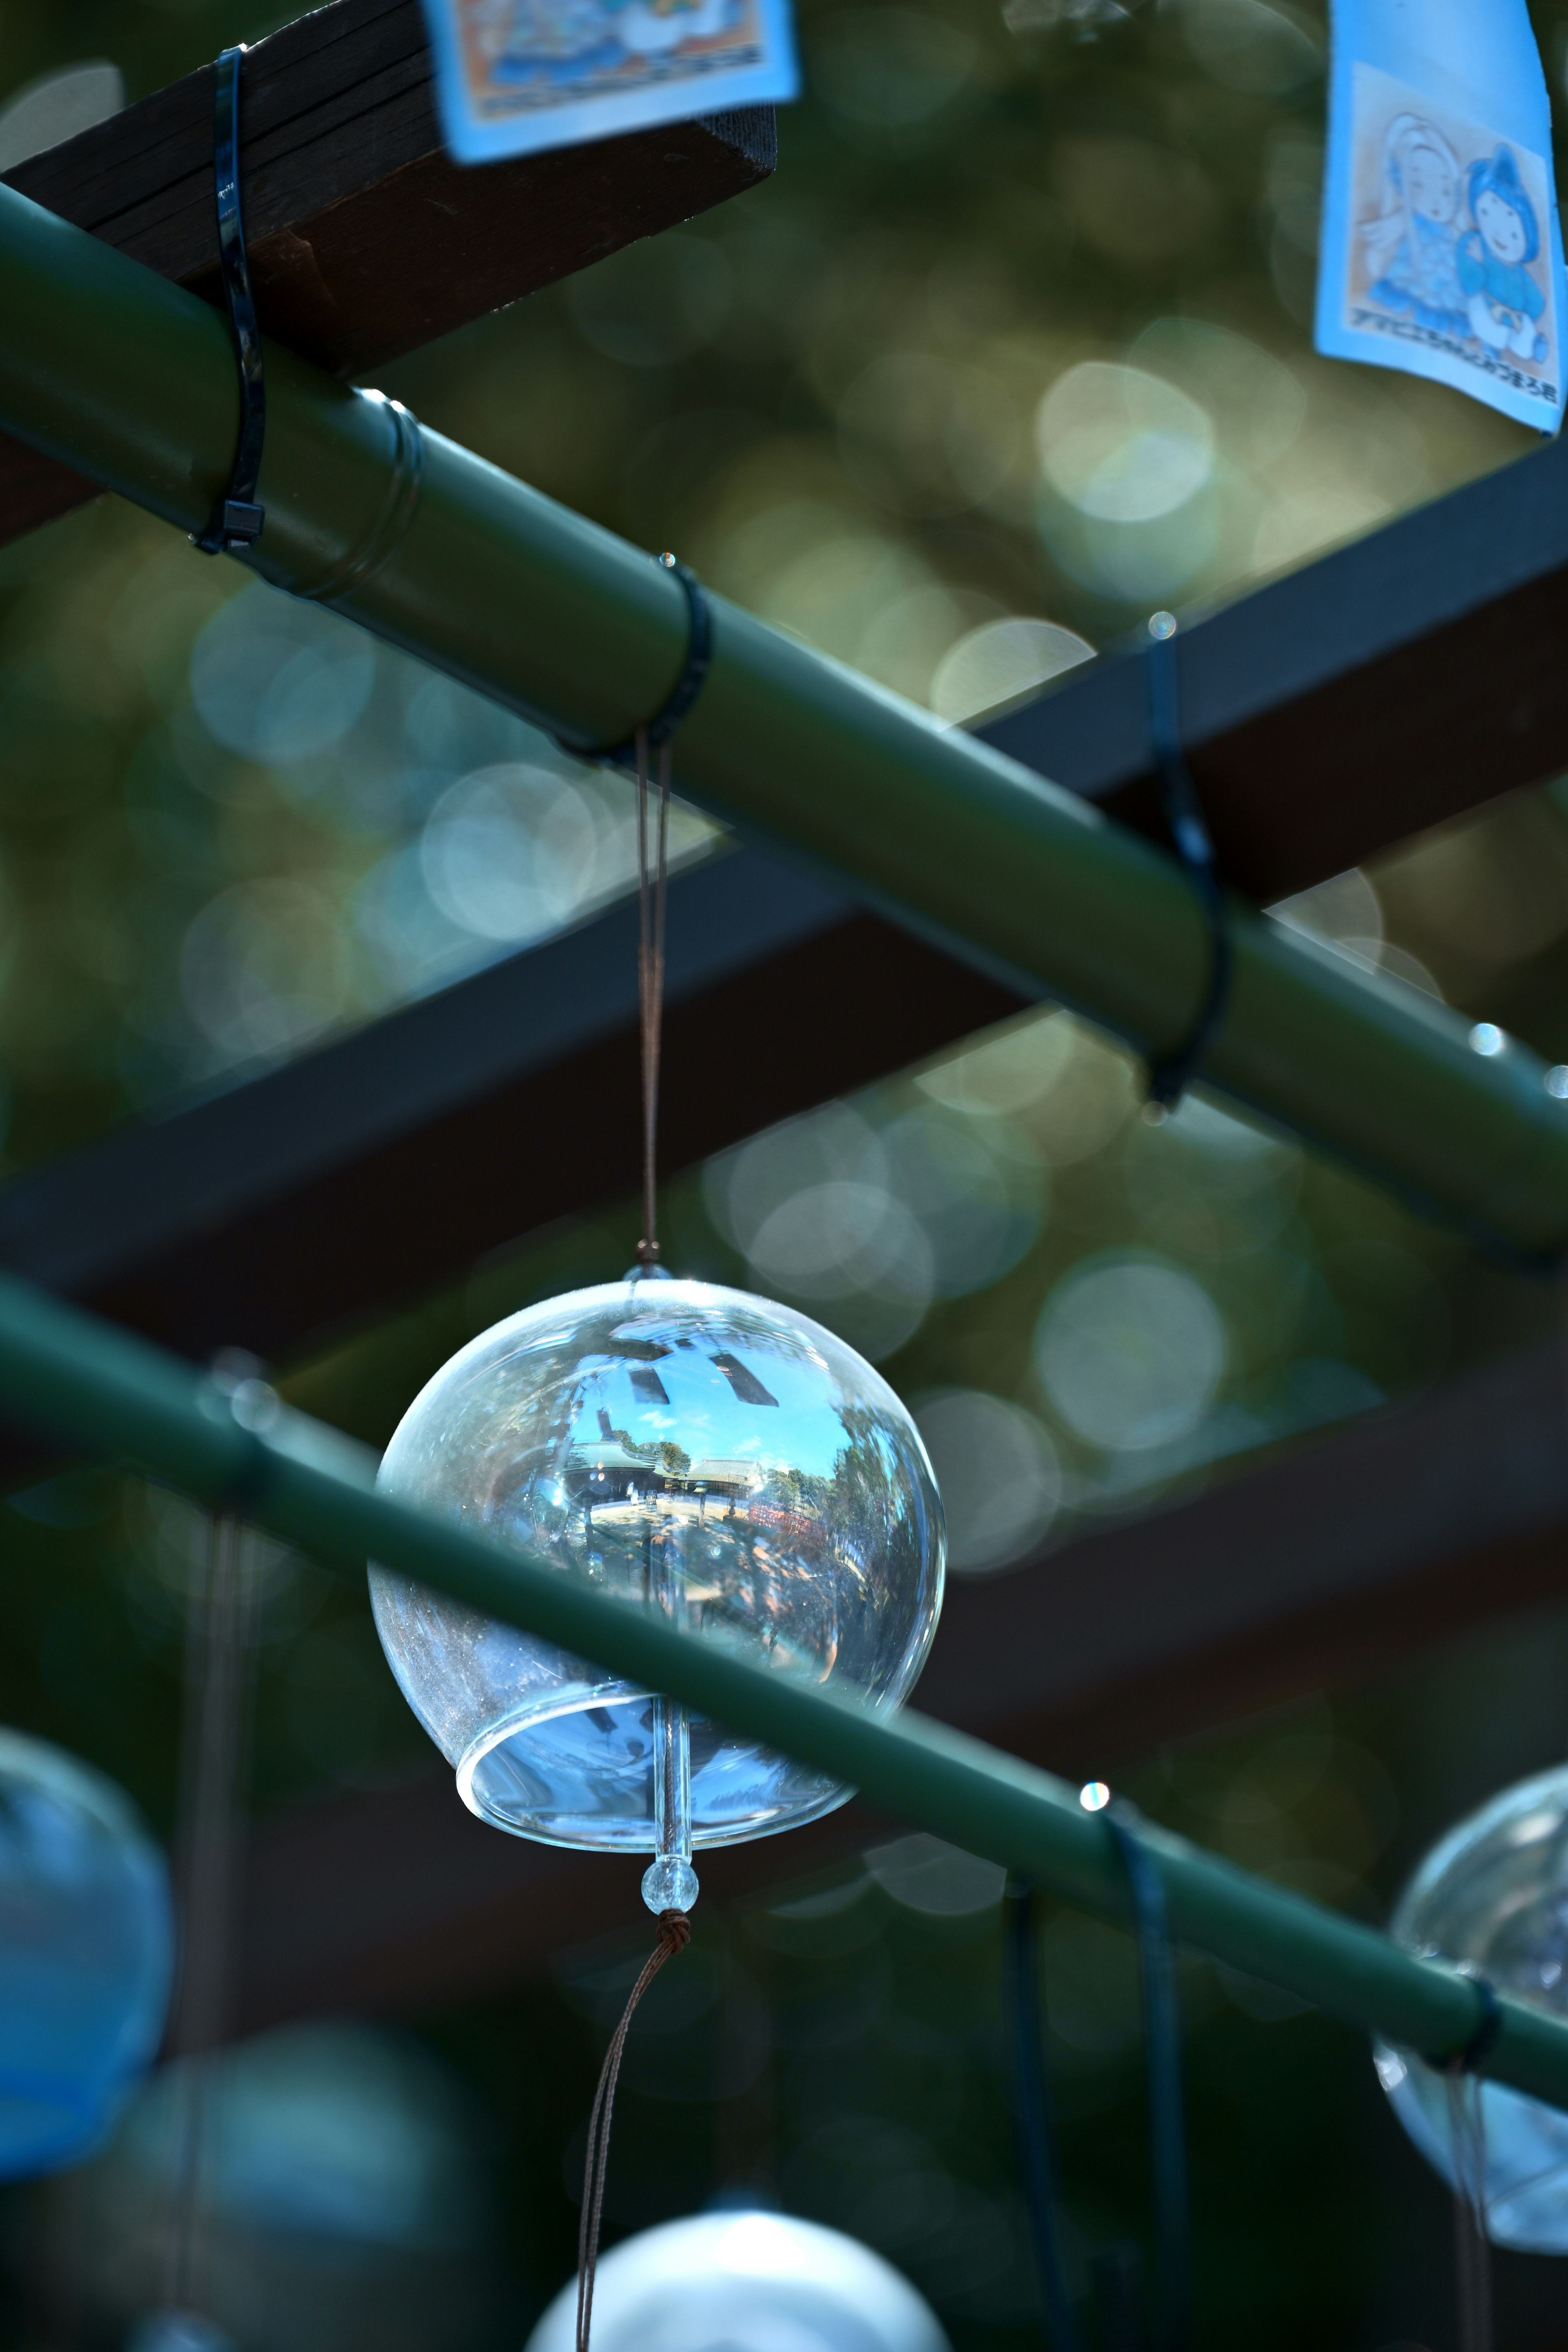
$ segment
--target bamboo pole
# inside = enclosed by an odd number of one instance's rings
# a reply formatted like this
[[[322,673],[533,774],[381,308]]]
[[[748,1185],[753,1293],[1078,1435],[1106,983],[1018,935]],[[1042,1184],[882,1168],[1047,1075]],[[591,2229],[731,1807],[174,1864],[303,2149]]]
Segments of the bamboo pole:
[[[0,1412],[132,1464],[216,1507],[238,1511],[356,1578],[367,1556],[739,1728],[861,1790],[886,1809],[1110,1918],[1128,1915],[1126,1879],[1106,1824],[1052,1776],[912,1712],[888,1716],[672,1624],[663,1612],[615,1598],[523,1552],[506,1549],[374,1491],[374,1456],[337,1433],[279,1405],[266,1389],[230,1399],[179,1359],[14,1279],[0,1276]],[[1276,1984],[1350,2023],[1440,2060],[1468,2046],[1486,2013],[1477,1987],[1449,1969],[1411,1957],[1383,1936],[1152,1827],[1146,1838],[1166,1888],[1174,1930],[1184,1943]],[[1504,1999],[1487,2074],[1518,2089],[1568,2109],[1568,2023]]]
[[[845,880],[852,892],[1042,995],[1069,1004],[1148,1054],[1181,1041],[1204,994],[1209,949],[1204,916],[1174,860],[1031,772],[716,598],[713,669],[677,744],[680,788],[728,822]],[[584,748],[617,742],[662,702],[681,666],[688,618],[679,585],[637,551],[434,433],[420,434],[392,404],[352,390],[269,346],[265,535],[250,566],[285,591],[319,599]],[[1414,992],[1373,978],[1236,903],[1231,1005],[1203,1064],[1205,1081],[1506,1252],[1542,1259],[1568,1244],[1568,1104],[1548,1095],[1540,1060],[1516,1045],[1475,1051],[1468,1024]],[[200,529],[227,475],[238,411],[226,322],[198,299],[3,186],[0,190],[0,425],[184,530]]]

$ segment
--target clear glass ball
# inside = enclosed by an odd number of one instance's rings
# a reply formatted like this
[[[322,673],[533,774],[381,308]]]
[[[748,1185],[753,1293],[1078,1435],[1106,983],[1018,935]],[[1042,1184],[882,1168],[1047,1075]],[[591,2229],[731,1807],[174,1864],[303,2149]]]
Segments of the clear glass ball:
[[[832,1334],[792,1309],[707,1284],[644,1276],[552,1298],[476,1338],[431,1380],[398,1425],[379,1473],[384,1488],[520,1547],[606,1591],[661,1605],[683,1626],[741,1637],[759,1660],[893,1707],[910,1692],[933,1637],[942,1588],[945,1538],[937,1489],[913,1420],[880,1376]],[[387,1657],[411,1706],[451,1763],[469,1810],[512,1832],[564,1845],[656,1851],[655,1703],[651,1693],[381,1568],[371,1570],[374,1617]],[[821,1816],[850,1793],[827,1777],[695,1716],[689,1721],[690,1843],[705,1846],[760,1836]]]
[[[904,2277],[879,2255],[841,2231],[776,2212],[749,2210],[709,2213],[649,2229],[619,2243],[598,2262],[593,2309],[594,2352],[949,2352],[948,2339],[931,2307]],[[529,2339],[524,2352],[573,2352],[576,2291],[574,2281],[552,2302]]]
[[[1406,1948],[1471,1969],[1503,1994],[1555,2015],[1568,2017],[1568,1766],[1504,1790],[1449,1832],[1423,1860],[1394,1911],[1390,1932]],[[1486,2213],[1489,2236],[1500,2245],[1526,2252],[1568,2253],[1568,2116],[1507,2087],[1483,2080],[1466,2088],[1466,2098],[1479,2097],[1484,2135]],[[1397,2116],[1419,2151],[1452,2188],[1456,2176],[1449,2079],[1414,2053],[1378,2043],[1373,2050],[1378,2074]]]
[[[0,1729],[0,2179],[26,2177],[70,2163],[103,2136],[136,2080],[150,2066],[161,2041],[172,1988],[174,1935],[166,1864],[127,1798],[108,1780],[46,1742]]]

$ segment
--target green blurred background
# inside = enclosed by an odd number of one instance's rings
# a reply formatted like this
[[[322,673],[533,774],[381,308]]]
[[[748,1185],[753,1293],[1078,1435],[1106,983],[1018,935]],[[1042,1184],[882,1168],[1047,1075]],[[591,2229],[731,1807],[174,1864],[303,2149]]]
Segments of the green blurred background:
[[[801,16],[809,95],[781,114],[778,174],[751,195],[404,361],[380,379],[428,421],[645,547],[675,547],[714,587],[952,720],[973,715],[1131,635],[1153,606],[1222,599],[1527,450],[1532,436],[1446,390],[1315,358],[1309,340],[1324,105],[1322,15],[1290,0],[924,0],[920,7],[810,4]],[[7,1173],[256,1071],[572,920],[629,882],[626,790],[405,658],[197,555],[163,526],[110,499],[0,553],[0,1062]],[[1551,1328],[1554,1299],[1352,1178],[1198,1100],[1151,1128],[1126,1055],[1051,1012],[674,1180],[664,1209],[672,1260],[789,1298],[862,1346],[918,1410],[948,1496],[959,1573],[988,1573],[1111,1512],[1136,1511]],[[694,1955],[649,2000],[623,2094],[609,2213],[616,2231],[748,2187],[857,2231],[910,2271],[964,2352],[1038,2338],[1007,2120],[994,1873],[903,1840],[833,1875],[746,1905],[702,1907]],[[1389,2120],[1357,2039],[1196,1963],[1185,1970],[1204,2344],[1443,2347],[1454,2337],[1444,2198]],[[1423,1844],[1470,1801],[1563,1752],[1568,1621],[1553,1615],[1167,1754],[1103,1759],[1152,1812],[1246,1862],[1374,1917]],[[184,1604],[201,1532],[183,1506],[105,1473],[70,1472],[5,1505],[0,1718],[59,1740],[121,1779],[165,1833],[173,1821]],[[580,2141],[598,2049],[641,1933],[629,1877],[626,1944],[563,1957],[551,1981],[406,2026],[466,2084],[476,2232],[494,2288],[425,2328],[424,2346],[513,2343],[572,2266]],[[1357,956],[1568,1058],[1568,801],[1552,786],[1507,799],[1282,910]],[[360,1599],[283,1554],[268,1574],[254,1780],[261,1815],[424,1769],[430,1753],[387,1675]],[[1063,1912],[1045,1936],[1075,2262],[1147,2226],[1134,1990],[1126,1940]],[[377,1442],[451,1347],[515,1305],[626,1265],[631,1207],[531,1241],[312,1365],[282,1368],[300,1402]],[[135,97],[283,19],[226,0],[4,0],[0,97],[97,60]],[[58,2283],[72,2186],[7,2204],[10,2344],[111,2341]],[[1560,2342],[1563,2290],[1550,2263],[1500,2263],[1501,2352]],[[1558,107],[1568,6],[1533,10]],[[371,2299],[321,2348],[390,2341]],[[723,846],[683,811],[678,856]]]

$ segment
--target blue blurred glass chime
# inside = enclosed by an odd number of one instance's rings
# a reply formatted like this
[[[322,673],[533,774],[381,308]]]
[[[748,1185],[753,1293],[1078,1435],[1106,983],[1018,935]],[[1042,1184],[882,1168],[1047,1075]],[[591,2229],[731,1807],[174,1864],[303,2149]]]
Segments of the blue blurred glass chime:
[[[0,1730],[0,2179],[31,2176],[71,2163],[100,2139],[159,2048],[171,1994],[174,1943],[172,1901],[165,1862],[127,1797],[106,1778],[42,1740]]]

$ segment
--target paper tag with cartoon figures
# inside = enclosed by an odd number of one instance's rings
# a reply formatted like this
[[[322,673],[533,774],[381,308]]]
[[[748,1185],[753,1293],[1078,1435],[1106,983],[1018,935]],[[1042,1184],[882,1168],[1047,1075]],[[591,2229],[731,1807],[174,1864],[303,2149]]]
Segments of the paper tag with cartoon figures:
[[[1564,265],[1551,160],[1549,99],[1524,0],[1335,0],[1333,70],[1315,341],[1329,355],[1400,369],[1451,385],[1548,434],[1557,431],[1563,411]]]
[[[458,162],[479,163],[746,106],[787,100],[798,93],[798,78],[788,0],[423,0],[436,63],[437,100],[445,144]]]

